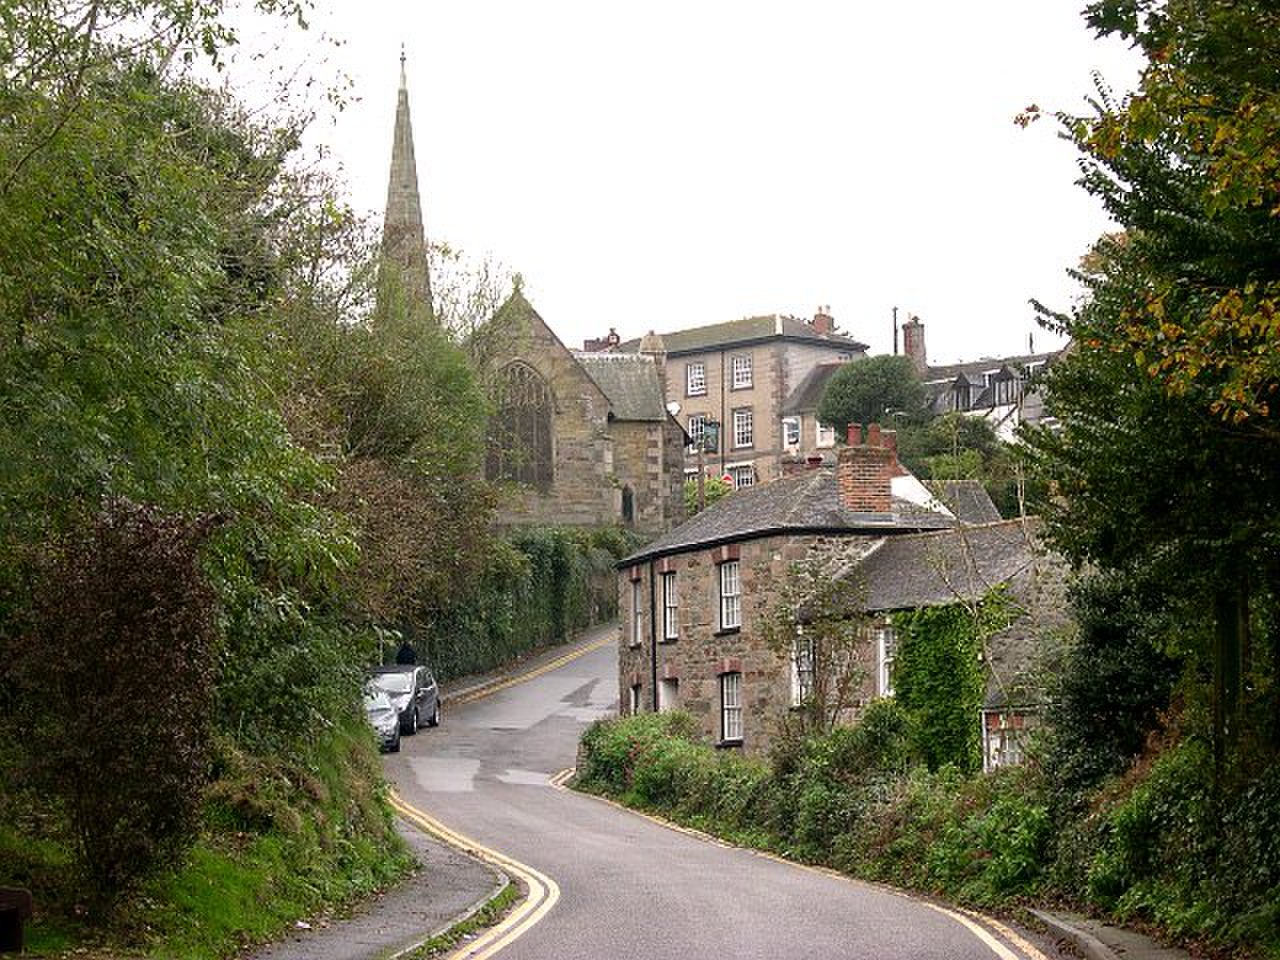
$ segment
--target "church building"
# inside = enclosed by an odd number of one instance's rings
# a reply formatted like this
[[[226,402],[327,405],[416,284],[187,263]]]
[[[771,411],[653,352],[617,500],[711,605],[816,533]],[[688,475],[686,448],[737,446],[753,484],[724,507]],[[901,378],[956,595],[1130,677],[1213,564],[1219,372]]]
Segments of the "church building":
[[[635,354],[593,353],[570,351],[517,287],[492,318],[480,374],[492,404],[485,469],[486,478],[502,485],[504,495],[497,521],[503,527],[539,525],[585,527],[620,526],[656,536],[684,518],[683,463],[687,436],[666,406],[666,358],[661,338],[650,334]],[[383,237],[384,257],[398,268],[406,293],[423,301],[430,316],[431,294],[422,203],[418,185],[403,55]]]

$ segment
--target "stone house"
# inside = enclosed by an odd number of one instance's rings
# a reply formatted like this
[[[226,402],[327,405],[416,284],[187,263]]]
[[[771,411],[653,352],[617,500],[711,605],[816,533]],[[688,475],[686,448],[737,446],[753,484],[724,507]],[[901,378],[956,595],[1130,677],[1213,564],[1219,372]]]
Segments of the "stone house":
[[[867,345],[837,331],[828,310],[822,309],[809,321],[777,315],[759,316],[662,334],[666,355],[666,400],[679,406],[678,418],[694,444],[702,443],[709,427],[715,431],[718,442],[704,454],[705,469],[714,476],[729,475],[737,489],[780,478],[783,459],[798,440],[787,432],[794,428],[783,421],[782,404],[795,388],[818,364],[843,362],[865,356]],[[699,461],[696,446],[686,450],[684,469],[687,476],[696,476]],[[616,348],[624,352],[638,352],[641,340],[623,342]],[[608,342],[606,338],[588,344],[595,347]]]
[[[619,645],[619,690],[623,713],[679,708],[695,716],[707,741],[756,753],[766,751],[806,688],[804,657],[772,649],[763,631],[795,564],[820,556],[840,560],[832,575],[849,585],[850,613],[873,624],[858,655],[866,670],[851,705],[855,710],[870,699],[891,694],[894,642],[889,617],[895,611],[946,602],[970,602],[994,585],[1032,583],[1036,552],[1033,529],[1013,521],[971,525],[961,520],[897,463],[894,433],[871,426],[865,437],[853,426],[834,466],[814,465],[805,471],[726,498],[618,564],[622,639]],[[1021,666],[1044,633],[1038,620],[1019,623],[999,639],[999,662]],[[997,725],[1022,723],[1027,711],[1002,667],[987,702]],[[1012,758],[1017,749],[1010,743],[993,753],[994,762]]]
[[[1061,351],[1025,354],[944,365],[930,365],[927,358],[923,321],[913,316],[902,328],[904,352],[912,361],[925,386],[929,411],[935,414],[955,412],[986,419],[1001,439],[1010,442],[1016,439],[1016,429],[1022,423],[1050,422],[1046,417],[1043,398],[1034,381],[1036,375],[1057,358]]]
[[[503,526],[548,525],[593,527],[620,524],[652,535],[666,530],[684,517],[682,462],[686,435],[665,407],[660,339],[649,342],[647,353],[625,354],[570,352],[518,289],[509,297],[491,321],[502,335],[488,337],[491,344],[482,373],[494,406],[485,467],[487,479],[503,483],[507,494],[498,518]]]

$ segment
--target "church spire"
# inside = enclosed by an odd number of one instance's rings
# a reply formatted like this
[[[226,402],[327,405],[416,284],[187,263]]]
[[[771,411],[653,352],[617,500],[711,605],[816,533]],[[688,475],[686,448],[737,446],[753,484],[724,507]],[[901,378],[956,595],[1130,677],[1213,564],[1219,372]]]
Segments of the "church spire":
[[[432,309],[430,284],[427,267],[427,250],[421,201],[419,192],[408,97],[404,48],[402,44],[400,56],[400,78],[382,243],[385,256],[398,267],[403,287],[409,296],[425,304],[429,313]]]

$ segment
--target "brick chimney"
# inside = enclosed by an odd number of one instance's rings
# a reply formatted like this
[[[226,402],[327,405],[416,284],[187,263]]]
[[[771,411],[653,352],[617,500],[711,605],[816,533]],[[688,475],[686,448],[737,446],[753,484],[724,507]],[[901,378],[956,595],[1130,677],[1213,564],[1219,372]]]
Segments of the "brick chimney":
[[[927,358],[924,333],[924,325],[920,319],[913,315],[901,328],[903,339],[903,352],[912,362],[917,372],[922,375],[926,372]]]
[[[834,319],[830,312],[830,306],[819,306],[816,311],[810,324],[818,334],[829,335],[834,334],[835,328]]]
[[[849,424],[846,445],[838,449],[837,474],[839,494],[842,505],[851,511],[866,513],[892,513],[891,478],[901,470],[895,453],[896,436],[885,437],[879,425],[873,423],[868,426],[864,443],[861,425]]]

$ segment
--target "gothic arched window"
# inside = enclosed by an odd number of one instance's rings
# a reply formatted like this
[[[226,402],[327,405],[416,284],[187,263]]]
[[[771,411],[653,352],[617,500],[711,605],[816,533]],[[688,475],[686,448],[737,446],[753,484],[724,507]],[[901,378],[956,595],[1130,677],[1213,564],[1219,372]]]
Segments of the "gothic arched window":
[[[525,362],[514,361],[501,370],[494,385],[495,414],[491,423],[486,462],[486,477],[491,480],[509,480],[535,487],[545,493],[553,482],[553,457],[552,418],[554,406],[551,390],[541,375]]]

